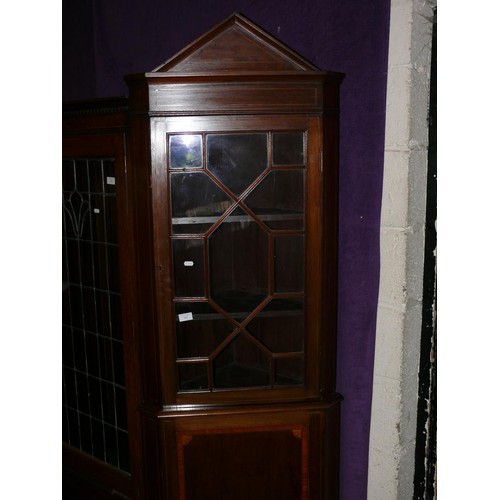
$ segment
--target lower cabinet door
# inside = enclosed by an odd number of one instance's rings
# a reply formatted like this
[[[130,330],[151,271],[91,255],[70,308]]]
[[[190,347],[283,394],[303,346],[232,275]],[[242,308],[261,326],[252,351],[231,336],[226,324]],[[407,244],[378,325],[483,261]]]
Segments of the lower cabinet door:
[[[338,462],[336,455],[338,432],[338,405],[320,410],[308,410],[285,412],[258,412],[250,410],[246,413],[223,414],[220,410],[216,415],[169,416],[161,419],[161,441],[163,445],[165,489],[168,498],[187,500],[314,500],[337,498],[336,487]]]
[[[180,499],[193,500],[206,498],[254,500],[259,499],[274,499],[303,500],[307,498],[308,484],[308,448],[309,442],[307,426],[275,426],[277,427],[212,429],[195,431],[182,431],[177,433],[177,444],[179,468]]]

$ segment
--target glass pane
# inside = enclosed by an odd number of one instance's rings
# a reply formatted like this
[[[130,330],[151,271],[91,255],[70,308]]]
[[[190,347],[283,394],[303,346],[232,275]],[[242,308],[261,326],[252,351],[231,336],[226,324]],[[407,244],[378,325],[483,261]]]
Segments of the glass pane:
[[[127,417],[123,345],[121,327],[121,302],[119,268],[119,255],[117,241],[117,209],[114,160],[94,159],[70,159],[63,161],[63,253],[66,282],[63,287],[63,414],[66,425],[65,438],[67,443],[123,470],[128,471]],[[118,450],[117,435],[125,436],[124,445]],[[111,185],[106,182],[108,178],[113,180]]]
[[[75,162],[76,184],[76,190],[80,193],[87,193],[91,190],[89,189],[88,168],[88,161],[83,159],[76,159]]]
[[[68,281],[74,283],[79,283],[81,280],[81,276],[80,271],[81,267],[80,262],[80,253],[79,255],[80,248],[78,240],[66,239],[63,238],[63,245],[65,248],[65,255],[67,260],[66,264],[68,271]]]
[[[304,134],[301,132],[293,132],[289,133],[273,133],[273,164],[285,166],[288,165],[304,165]]]
[[[268,294],[269,283],[268,270],[268,234],[252,219],[242,222],[238,221],[241,211],[237,209],[234,223],[231,219],[234,213],[209,236],[209,254],[211,277],[211,296],[221,307],[235,318],[244,318],[259,305]]]
[[[204,239],[172,239],[173,255],[174,277],[174,292],[176,297],[201,297],[205,295],[204,284]]]
[[[202,168],[202,140],[201,135],[176,135],[169,138],[169,148],[170,168]]]
[[[109,214],[106,210],[106,205],[110,204],[110,200],[115,198],[110,196],[106,197],[101,194],[92,194],[90,197],[90,203],[91,211],[90,209],[91,227],[91,236],[86,239],[92,239],[97,242],[101,242],[106,241],[108,229],[107,224],[108,220],[111,224],[116,220],[116,210],[109,210]],[[113,242],[117,241],[116,237]],[[116,225],[115,227],[115,235],[116,233]]]
[[[236,195],[240,194],[268,167],[267,148],[267,134],[220,134],[220,135],[207,135],[207,157],[208,169],[227,187]]]
[[[118,244],[118,225],[113,221],[117,220],[117,215],[116,196],[105,196],[105,206],[102,208],[107,212],[106,221],[106,238],[109,243],[113,243]],[[95,216],[99,216],[100,212],[96,212],[95,207],[93,211]]]
[[[230,388],[247,387],[270,386],[269,360],[270,361],[269,355],[264,352],[254,343],[240,333],[214,360],[214,388]]]
[[[304,292],[304,235],[287,235],[274,237],[275,291],[280,293],[293,292]]]
[[[275,360],[276,365],[275,372],[275,385],[300,385],[304,383],[304,360],[301,356],[297,358],[279,358]]]
[[[206,232],[218,219],[232,203],[231,199],[203,172],[197,173],[175,173],[171,174],[172,229],[174,234],[184,233],[197,234]]]
[[[280,230],[293,229],[303,229],[304,209],[304,174],[303,170],[287,170],[285,171],[273,171],[268,174],[245,199],[244,202],[260,219],[272,229]]]
[[[67,191],[72,192],[75,188],[75,181],[74,160],[63,160],[62,167],[62,183],[63,191]]]
[[[178,365],[179,385],[180,390],[207,390],[208,386],[207,363],[203,361],[204,362],[183,363]]]
[[[304,346],[304,308],[303,299],[274,299],[247,325],[246,329],[265,346],[274,353],[303,352]]]
[[[175,307],[176,317],[177,347],[177,358],[208,357],[227,337],[235,328],[227,321],[211,306],[207,303],[202,302],[200,303],[193,302],[191,303],[177,303]]]
[[[105,191],[104,184],[105,186],[106,180],[105,171],[103,162],[99,161],[89,161],[89,178],[90,182],[91,190],[96,193],[104,193]],[[111,173],[111,176],[114,176],[114,173]]]

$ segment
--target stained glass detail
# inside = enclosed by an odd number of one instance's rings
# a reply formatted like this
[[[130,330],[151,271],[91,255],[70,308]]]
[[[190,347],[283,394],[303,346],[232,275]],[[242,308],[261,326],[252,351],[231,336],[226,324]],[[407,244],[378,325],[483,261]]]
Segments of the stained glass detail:
[[[117,239],[115,162],[110,159],[65,159],[62,166],[63,224],[62,246],[63,250],[62,365],[63,396],[62,429],[64,442],[126,472],[130,472],[123,345],[121,326],[121,295],[119,275],[119,256]]]

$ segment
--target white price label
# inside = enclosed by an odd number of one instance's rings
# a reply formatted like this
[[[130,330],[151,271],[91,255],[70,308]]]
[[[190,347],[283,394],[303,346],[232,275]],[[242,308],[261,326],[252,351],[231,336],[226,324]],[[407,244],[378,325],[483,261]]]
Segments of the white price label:
[[[178,319],[180,323],[181,322],[189,321],[193,320],[193,314],[190,312],[186,313],[183,313],[178,315]]]
[[[184,266],[187,267],[192,267],[194,266],[194,262],[192,261],[184,261]]]
[[[106,180],[107,184],[110,185],[115,185],[115,177],[107,177]]]

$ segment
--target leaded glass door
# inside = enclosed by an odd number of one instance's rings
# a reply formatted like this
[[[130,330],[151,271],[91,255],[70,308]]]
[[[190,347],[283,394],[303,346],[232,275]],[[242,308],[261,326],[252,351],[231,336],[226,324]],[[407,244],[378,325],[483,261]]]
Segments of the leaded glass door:
[[[306,307],[305,270],[307,219],[306,215],[308,138],[306,130],[285,130],[227,131],[222,129],[215,132],[167,132],[166,162],[167,166],[170,250],[173,273],[172,298],[175,317],[175,361],[178,392],[208,392],[234,389],[299,387],[305,385],[306,333]]]
[[[63,367],[63,442],[125,472],[130,472],[123,335],[121,312],[121,286],[119,272],[119,250],[117,225],[117,190],[114,158],[78,158],[63,158],[62,171],[63,189],[62,193],[63,207],[62,241],[63,257],[62,357]]]

